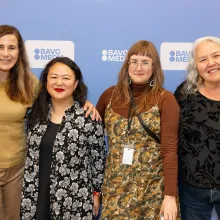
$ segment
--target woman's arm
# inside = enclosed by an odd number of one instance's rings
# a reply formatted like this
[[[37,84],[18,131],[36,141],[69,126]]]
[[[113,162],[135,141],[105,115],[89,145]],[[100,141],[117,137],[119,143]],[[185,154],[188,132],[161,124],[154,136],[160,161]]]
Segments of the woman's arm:
[[[114,87],[115,86],[111,87],[104,91],[100,97],[97,103],[96,107],[103,121],[104,121],[105,113],[105,111],[111,99],[114,88]]]
[[[161,155],[163,160],[164,172],[164,182],[165,186],[164,193],[166,195],[172,196],[176,196],[177,190],[177,155],[178,135],[179,117],[180,113],[180,109],[178,104],[175,98],[171,92],[166,91],[161,98],[161,101],[159,102],[161,114]]]
[[[178,135],[179,118],[180,112],[179,106],[177,102],[171,92],[166,91],[161,98],[160,108],[161,112],[161,155],[163,160],[164,174],[164,198],[161,209],[161,213],[163,213],[165,219],[176,219],[177,211],[176,197],[177,195],[177,174],[178,170],[177,157]]]

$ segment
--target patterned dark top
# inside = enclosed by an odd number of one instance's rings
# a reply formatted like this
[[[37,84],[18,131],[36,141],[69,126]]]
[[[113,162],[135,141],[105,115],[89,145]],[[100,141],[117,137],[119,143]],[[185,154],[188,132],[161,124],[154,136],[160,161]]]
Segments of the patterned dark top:
[[[50,186],[50,210],[51,220],[91,220],[95,218],[93,214],[93,191],[101,191],[101,187],[103,179],[105,150],[104,134],[102,122],[92,121],[91,117],[85,118],[85,112],[78,102],[75,101],[74,105],[66,111],[61,124],[57,133],[53,148],[51,165]],[[27,220],[33,220],[35,219],[38,195],[39,175],[39,152],[41,140],[46,131],[50,120],[49,114],[47,120],[41,123],[37,123],[34,127],[29,129],[27,144],[27,156],[24,174],[23,190],[22,195],[21,210],[20,219]]]
[[[177,89],[174,94],[180,106],[181,111],[179,128],[179,148],[178,152],[179,156],[179,178],[192,185],[201,188],[220,188],[220,101],[210,100],[198,92],[196,95],[189,95],[184,99],[180,93],[180,90],[183,85],[182,83]]]

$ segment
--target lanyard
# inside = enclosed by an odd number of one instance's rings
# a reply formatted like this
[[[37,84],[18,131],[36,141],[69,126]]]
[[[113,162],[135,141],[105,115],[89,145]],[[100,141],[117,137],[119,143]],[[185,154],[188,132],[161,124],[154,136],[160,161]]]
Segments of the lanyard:
[[[135,112],[136,105],[135,104],[133,96],[133,94],[131,91],[131,98],[129,110],[128,117],[128,130],[127,128],[128,132],[128,136],[130,134],[131,130],[131,126],[132,122]],[[131,112],[133,108],[134,106],[134,110],[132,114],[131,113]]]

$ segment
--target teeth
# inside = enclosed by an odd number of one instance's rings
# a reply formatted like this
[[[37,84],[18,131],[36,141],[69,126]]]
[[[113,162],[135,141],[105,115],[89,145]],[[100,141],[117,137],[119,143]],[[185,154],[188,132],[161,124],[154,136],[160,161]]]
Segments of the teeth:
[[[220,70],[220,69],[216,69],[208,71],[208,73],[213,73]]]

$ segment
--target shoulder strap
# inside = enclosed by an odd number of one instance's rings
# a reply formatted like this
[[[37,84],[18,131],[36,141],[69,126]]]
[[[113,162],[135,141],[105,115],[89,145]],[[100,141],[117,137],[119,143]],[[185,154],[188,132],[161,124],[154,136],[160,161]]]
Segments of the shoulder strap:
[[[160,140],[159,139],[154,132],[151,131],[146,125],[140,115],[139,113],[137,116],[139,121],[141,125],[148,134],[148,135],[154,139],[157,143],[160,143]]]
[[[154,139],[157,143],[160,143],[160,140],[159,139],[154,132],[151,131],[146,125],[141,117],[140,113],[138,113],[137,116],[139,121],[141,125],[148,134],[148,135]],[[132,91],[131,93],[131,102],[134,107],[135,109],[136,107],[136,105],[134,99]],[[163,94],[162,92],[161,96]]]

